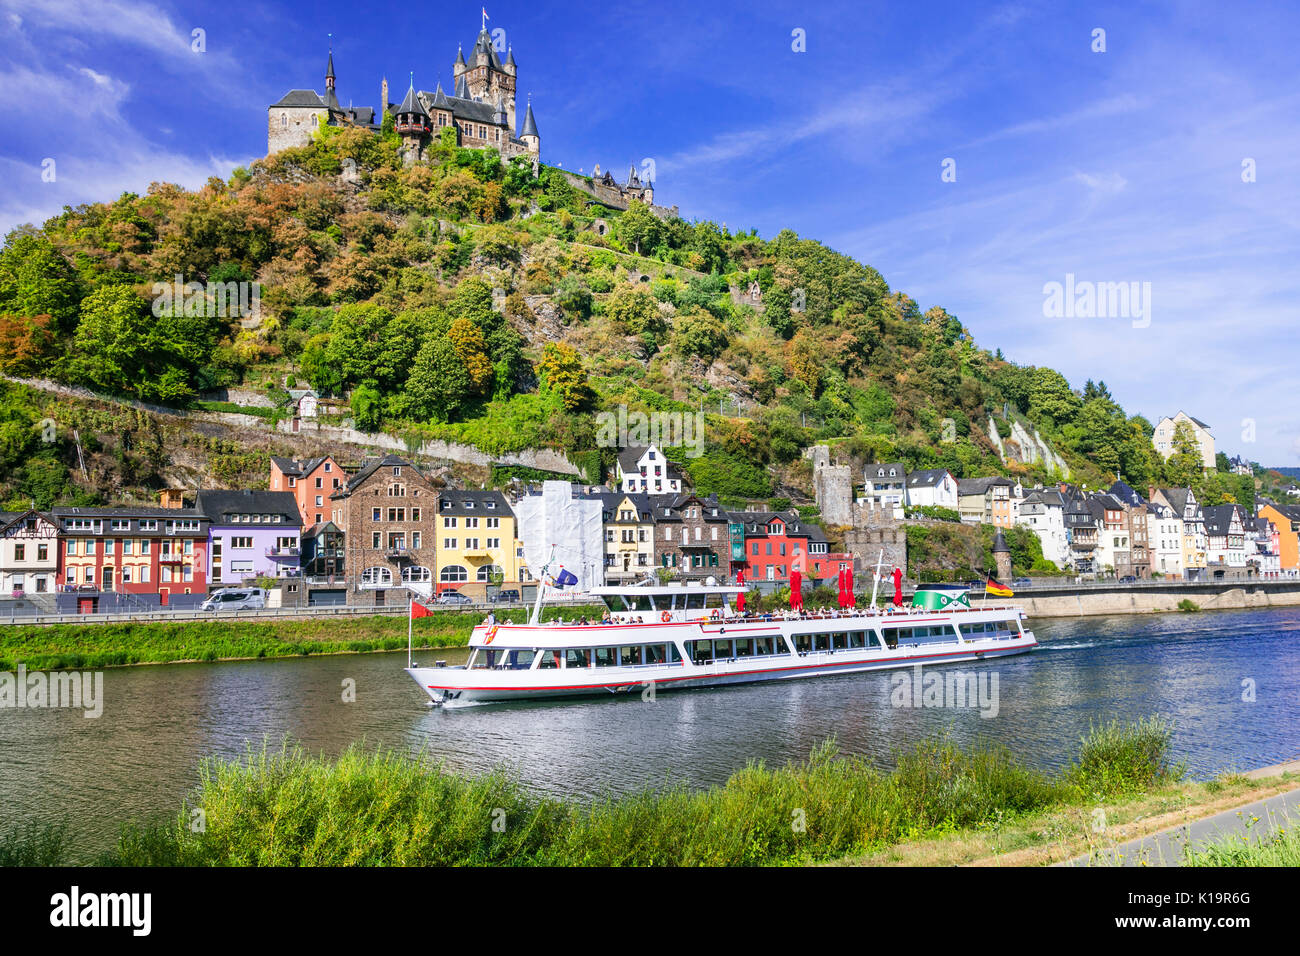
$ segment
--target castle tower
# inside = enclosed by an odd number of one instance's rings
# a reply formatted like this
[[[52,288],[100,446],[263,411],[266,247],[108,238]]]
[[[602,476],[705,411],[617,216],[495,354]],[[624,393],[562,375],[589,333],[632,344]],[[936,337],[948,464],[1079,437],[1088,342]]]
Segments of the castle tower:
[[[1001,530],[996,533],[992,550],[996,566],[996,571],[998,582],[1005,585],[1011,581],[1012,571],[1012,565],[1010,549]]]
[[[394,116],[395,131],[401,136],[404,160],[408,165],[424,159],[425,149],[432,131],[432,121],[422,105],[414,89],[412,74],[407,94],[396,110]]]
[[[540,151],[540,138],[531,106],[531,96],[529,96],[524,125],[519,138],[526,146],[530,154],[537,158]]]
[[[386,76],[382,78],[381,87],[381,96],[378,119],[379,125],[382,125],[383,116],[388,112],[390,106],[388,84]]]
[[[517,65],[513,63],[512,52],[507,63],[503,64],[494,47],[485,25],[477,37],[468,64],[462,64],[463,56],[458,50],[457,69],[463,66],[462,73],[465,78],[468,97],[481,102],[493,104],[500,98],[504,100],[510,128],[514,130]]]

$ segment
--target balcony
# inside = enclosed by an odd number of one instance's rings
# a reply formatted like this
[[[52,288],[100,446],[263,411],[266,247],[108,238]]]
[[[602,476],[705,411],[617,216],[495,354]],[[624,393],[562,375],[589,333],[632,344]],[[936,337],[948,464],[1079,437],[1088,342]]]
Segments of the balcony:
[[[283,546],[273,546],[264,550],[267,557],[276,558],[284,558],[297,557],[301,555],[301,548],[297,546],[281,547]]]
[[[389,546],[384,553],[386,558],[391,561],[414,561],[411,551],[403,545],[398,545],[394,546]]]

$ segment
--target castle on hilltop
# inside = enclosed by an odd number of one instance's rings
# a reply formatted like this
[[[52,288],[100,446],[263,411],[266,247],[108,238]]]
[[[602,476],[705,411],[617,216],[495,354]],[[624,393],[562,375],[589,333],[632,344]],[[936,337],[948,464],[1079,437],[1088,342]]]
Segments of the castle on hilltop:
[[[382,111],[393,115],[395,131],[401,136],[404,160],[409,163],[424,159],[431,141],[449,127],[456,131],[457,145],[469,148],[495,148],[506,159],[519,155],[540,158],[540,138],[530,102],[527,106],[522,127],[516,136],[516,99],[517,65],[510,47],[503,63],[484,24],[467,61],[460,47],[453,65],[453,94],[445,94],[440,81],[433,92],[416,90],[412,77],[408,90],[400,104],[390,104],[387,78],[380,83]],[[342,107],[336,95],[336,74],[331,50],[325,78],[325,94],[305,89],[293,89],[268,108],[268,155],[290,147],[307,145],[320,126],[351,126],[378,133],[383,117],[369,107]]]

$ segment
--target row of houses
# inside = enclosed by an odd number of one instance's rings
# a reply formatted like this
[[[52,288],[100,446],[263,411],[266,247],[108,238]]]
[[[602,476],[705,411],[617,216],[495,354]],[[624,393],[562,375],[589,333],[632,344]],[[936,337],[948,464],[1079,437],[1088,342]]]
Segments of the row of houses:
[[[1145,497],[1120,479],[1103,492],[1088,492],[1068,484],[1030,491],[1019,505],[1017,523],[1031,528],[1039,537],[1045,558],[1059,567],[1085,576],[1102,575],[1148,579],[1154,576],[1194,580],[1295,575],[1300,569],[1296,559],[1300,507],[1265,505],[1255,517],[1239,504],[1204,505],[1191,488],[1149,488]]]
[[[902,520],[910,510],[918,508],[942,508],[957,512],[963,522],[974,524],[985,523],[1004,528],[1014,527],[1018,505],[1024,496],[1023,486],[1017,481],[1001,476],[957,479],[946,468],[907,471],[901,462],[869,464],[864,470],[863,492],[856,501],[871,511],[896,520]]]
[[[273,578],[283,604],[388,604],[453,588],[483,598],[490,583],[507,588],[532,581],[547,564],[553,574],[562,565],[579,578],[579,587],[634,581],[660,571],[680,580],[729,579],[742,572],[750,581],[786,582],[797,567],[811,582],[831,579],[852,556],[831,550],[823,531],[796,512],[727,512],[714,497],[701,497],[682,487],[684,475],[651,446],[621,454],[612,487],[587,487],[562,481],[522,488],[509,498],[498,490],[453,490],[402,456],[375,457],[350,471],[332,457],[271,459],[269,490],[199,490],[190,502],[181,490],[163,491],[159,504],[0,513],[0,597],[24,599],[66,612],[197,605],[213,590]]]

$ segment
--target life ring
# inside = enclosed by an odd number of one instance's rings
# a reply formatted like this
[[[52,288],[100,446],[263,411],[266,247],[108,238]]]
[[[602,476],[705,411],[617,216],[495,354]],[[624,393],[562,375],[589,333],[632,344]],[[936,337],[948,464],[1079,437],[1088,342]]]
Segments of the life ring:
[[[718,620],[721,618],[721,614],[720,610],[715,608],[711,612],[709,616],[713,620]]]
[[[671,621],[671,613],[666,610],[661,613],[661,622],[667,623]]]
[[[493,625],[488,629],[486,637],[485,644],[491,644],[495,637],[497,632],[497,625]]]

